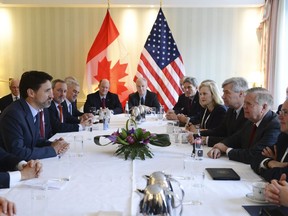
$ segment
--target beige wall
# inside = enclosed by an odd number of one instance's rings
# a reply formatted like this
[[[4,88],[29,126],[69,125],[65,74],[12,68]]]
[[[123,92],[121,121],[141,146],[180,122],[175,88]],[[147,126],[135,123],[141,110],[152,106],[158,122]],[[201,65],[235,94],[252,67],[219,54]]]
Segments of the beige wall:
[[[75,76],[82,83],[87,54],[97,34],[107,10],[103,8],[44,8],[30,7],[23,8],[9,7],[0,9],[0,80],[6,80],[10,77],[20,77],[23,71],[34,69],[47,71],[55,78],[63,78],[69,75]],[[250,80],[250,74],[258,69],[258,45],[256,30],[259,20],[259,8],[163,8],[166,17],[184,61],[187,75],[196,77],[200,81],[204,79],[213,79],[220,85],[227,78],[234,76],[243,76]],[[123,42],[130,54],[132,72],[136,71],[138,61],[144,44],[157,15],[158,9],[146,8],[111,8],[110,13],[121,35]],[[8,92],[7,83],[0,82],[0,97]],[[84,101],[86,97],[82,92],[79,97],[79,101]]]

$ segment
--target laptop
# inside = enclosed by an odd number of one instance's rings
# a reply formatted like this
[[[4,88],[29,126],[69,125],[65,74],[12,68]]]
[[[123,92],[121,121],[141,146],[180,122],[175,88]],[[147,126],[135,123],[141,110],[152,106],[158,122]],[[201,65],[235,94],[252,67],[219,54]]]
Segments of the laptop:
[[[209,173],[213,180],[240,180],[240,176],[231,168],[206,168],[207,172]]]

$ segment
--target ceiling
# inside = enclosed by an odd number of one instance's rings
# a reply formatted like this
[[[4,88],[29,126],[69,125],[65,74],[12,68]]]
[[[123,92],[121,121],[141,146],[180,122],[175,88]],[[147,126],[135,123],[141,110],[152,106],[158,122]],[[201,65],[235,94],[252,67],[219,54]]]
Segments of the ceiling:
[[[110,3],[110,7],[146,7],[159,6],[162,1],[162,7],[258,7],[264,4],[265,0],[4,0],[0,0],[0,6],[39,6],[44,7],[49,6],[64,7],[84,7],[88,6],[101,7],[107,7],[109,1]]]

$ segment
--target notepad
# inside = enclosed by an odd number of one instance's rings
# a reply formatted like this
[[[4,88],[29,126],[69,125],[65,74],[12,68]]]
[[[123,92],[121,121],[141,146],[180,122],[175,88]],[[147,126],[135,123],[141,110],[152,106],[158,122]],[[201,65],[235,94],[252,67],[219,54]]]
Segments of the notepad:
[[[206,168],[207,171],[214,180],[240,180],[240,176],[231,168]]]

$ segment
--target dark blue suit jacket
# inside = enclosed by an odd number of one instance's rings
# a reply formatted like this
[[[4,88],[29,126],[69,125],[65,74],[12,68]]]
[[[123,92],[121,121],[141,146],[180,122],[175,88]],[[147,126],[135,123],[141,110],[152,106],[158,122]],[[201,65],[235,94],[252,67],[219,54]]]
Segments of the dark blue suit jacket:
[[[0,113],[2,113],[6,107],[12,103],[13,101],[12,94],[7,94],[9,95],[3,96],[0,100]]]
[[[79,111],[77,107],[77,101],[71,103],[72,105],[72,116],[78,117],[83,115],[84,113]]]
[[[147,91],[145,98],[144,105],[148,106],[149,107],[156,107],[156,111],[159,111],[160,105],[156,94],[155,93],[148,90]],[[129,95],[128,103],[129,105],[129,111],[132,107],[136,106],[139,106],[140,104],[140,97],[138,92],[136,92]]]
[[[248,121],[244,116],[244,112],[242,108],[236,120],[234,114],[234,109],[229,108],[225,115],[225,116],[221,124],[217,127],[213,129],[209,129],[207,130],[201,131],[201,136],[209,136],[208,142],[208,146],[211,147],[222,140],[226,137],[230,136],[242,128],[244,124]]]
[[[256,131],[253,142],[250,147],[249,144],[250,135],[252,130],[253,124],[251,121],[247,121],[240,131],[228,137],[221,141],[227,146],[233,148],[228,154],[229,159],[249,164],[253,161],[256,155],[262,151],[265,147],[274,145],[280,132],[280,126],[277,114],[271,111],[268,111],[262,120]]]
[[[74,116],[70,114],[68,110],[68,106],[66,100],[65,101],[61,103],[63,108],[63,110],[66,114],[66,118],[65,121],[66,123],[70,123],[75,124],[73,123],[79,124],[80,122],[80,121],[77,116]],[[72,114],[73,112],[73,103],[72,105]]]
[[[173,108],[173,109],[177,115],[178,114],[180,113],[188,116],[189,118],[190,116],[190,122],[193,124],[199,124],[201,120],[201,116],[203,115],[204,109],[200,104],[199,101],[199,95],[198,91],[197,91],[192,101],[191,100],[190,98],[185,96],[185,94],[180,95],[177,102]]]
[[[0,118],[0,146],[9,152],[19,157],[20,159],[25,160],[38,159],[52,157],[56,156],[56,153],[53,147],[49,146],[41,147],[36,147],[36,145],[39,141],[39,115],[35,125],[31,111],[28,105],[24,99],[20,99],[12,103],[10,106],[5,109]],[[43,142],[51,143],[43,139]]]
[[[263,160],[267,158],[264,156],[259,152],[256,157],[252,160],[251,164],[251,168],[258,174],[263,177],[266,181],[272,181],[270,180],[275,179],[279,180],[281,175],[284,173],[286,174],[287,178],[286,180],[288,180],[288,167],[282,168],[274,168],[268,169],[260,168],[260,165]],[[282,132],[278,137],[276,144],[277,152],[277,156],[276,160],[280,162],[285,152],[288,147],[288,134]],[[283,162],[288,162],[288,155],[286,155]],[[269,148],[271,148],[273,152],[274,150],[273,146]]]
[[[106,96],[106,106],[109,110],[113,110],[114,114],[118,114],[123,113],[123,109],[119,99],[118,95],[110,92],[108,92]],[[99,110],[101,106],[101,98],[98,90],[97,92],[87,95],[87,97],[86,101],[84,105],[84,111],[85,113],[89,113],[90,111],[90,107],[96,107],[97,110]]]
[[[67,123],[67,119],[68,119],[72,116],[68,113],[67,106],[65,110],[65,108],[63,108],[63,122],[62,124],[59,118],[58,111],[56,105],[54,101],[52,101],[52,102],[49,108],[48,108],[50,115],[50,120],[53,134],[64,132],[70,132],[79,131],[79,127],[78,123]]]
[[[10,178],[9,172],[8,174],[7,171],[13,171],[15,170],[17,165],[21,160],[17,157],[13,155],[6,152],[0,146],[0,188],[9,188]]]

